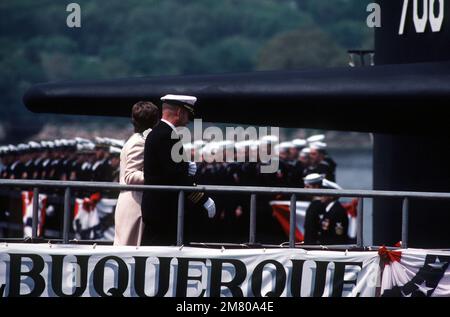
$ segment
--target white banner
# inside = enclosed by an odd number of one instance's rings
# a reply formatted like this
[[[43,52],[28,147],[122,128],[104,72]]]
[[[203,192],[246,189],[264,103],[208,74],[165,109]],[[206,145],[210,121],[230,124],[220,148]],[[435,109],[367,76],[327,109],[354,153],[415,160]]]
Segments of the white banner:
[[[34,244],[1,244],[0,249],[0,297],[19,296],[111,296],[220,297],[305,297],[309,296],[340,297],[360,296],[371,297],[376,295],[376,287],[379,282],[379,257],[377,252],[308,251],[300,249],[222,249],[159,247],[125,247]]]
[[[385,251],[382,255],[385,263],[383,271],[382,288],[382,296],[389,297],[450,297],[450,270],[449,266],[450,260],[450,252],[447,251],[408,249],[406,250],[390,251],[388,255]]]

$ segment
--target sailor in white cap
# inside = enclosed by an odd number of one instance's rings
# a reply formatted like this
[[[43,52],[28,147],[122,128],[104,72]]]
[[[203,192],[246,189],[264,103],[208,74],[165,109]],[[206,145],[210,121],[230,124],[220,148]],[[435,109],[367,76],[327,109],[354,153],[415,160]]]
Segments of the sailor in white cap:
[[[291,143],[291,147],[289,149],[289,161],[290,159],[292,165],[295,165],[298,159],[299,154],[302,149],[307,146],[307,144],[306,140],[300,139],[295,139],[290,142]]]
[[[348,241],[347,230],[348,232],[348,219],[346,211],[339,201],[338,197],[332,196],[327,196],[323,195],[312,200],[312,201],[306,212],[305,219],[305,235],[304,240],[305,244],[321,244],[325,245],[342,244],[346,244]],[[309,188],[324,189],[331,189],[338,190],[343,189],[336,183],[328,180],[322,175],[316,173],[305,176],[305,187]]]
[[[311,150],[309,147],[304,147],[300,152],[299,157],[299,161],[303,164],[304,168],[304,169],[308,167],[310,163],[310,159],[309,157]]]
[[[112,170],[111,181],[115,182],[119,182],[120,180],[120,162],[121,148],[120,148],[116,146],[110,146],[109,150],[110,156],[109,164],[110,164]]]
[[[187,161],[181,138],[178,134],[176,128],[186,126],[194,116],[197,98],[193,96],[171,95],[162,96],[162,118],[159,123],[146,138],[144,152],[144,184],[149,185],[164,185],[191,186],[195,185],[196,163]],[[143,193],[142,204],[142,215],[145,226],[143,238],[143,245],[173,245],[176,241],[177,217],[177,209],[178,194],[174,192],[163,192],[147,191]],[[185,241],[201,239],[202,229],[212,227],[208,223],[208,217],[213,218],[216,212],[214,201],[203,192],[193,192],[187,194],[186,199],[193,207],[187,208]],[[202,213],[198,210],[199,206],[203,209]],[[173,153],[174,148],[178,150]]]
[[[165,104],[171,104],[169,105],[179,106],[187,110],[188,111],[189,119],[191,122],[193,120],[195,113],[194,108],[196,101],[197,103],[197,98],[193,96],[168,94],[160,98],[164,105]],[[183,125],[187,124],[187,122],[184,124]]]
[[[323,142],[325,139],[325,135],[321,134],[317,135],[314,135],[307,138],[306,140],[309,144],[317,142]]]
[[[17,145],[17,147],[14,147],[15,152],[17,153],[17,157],[16,157],[14,162],[10,165],[9,172],[9,178],[12,179],[19,179],[26,178],[26,175],[25,164],[27,160],[27,156],[24,154],[28,151],[29,147],[27,144],[22,143]]]
[[[304,243],[308,245],[317,244],[318,242],[319,223],[321,215],[323,215],[324,211],[324,206],[319,196],[314,196],[311,198],[311,202],[306,211],[305,217],[304,228]],[[322,183],[324,179],[323,175],[316,173],[312,173],[304,177],[304,183],[306,189],[319,189],[322,187]]]
[[[349,222],[346,210],[339,201],[338,197],[332,196],[322,196],[321,199],[323,206],[324,204],[325,211],[320,219],[318,236],[319,234],[319,243],[325,245],[340,245],[348,243],[348,234],[347,236]],[[338,190],[342,189],[337,183],[324,179],[322,184],[322,188],[329,189]]]
[[[316,142],[309,145],[310,151],[309,155],[310,159],[310,164],[306,170],[306,174],[310,174],[315,173],[322,174],[326,175],[326,178],[333,181],[335,180],[335,175],[332,169],[327,161],[325,161],[325,150],[327,145],[322,142]]]

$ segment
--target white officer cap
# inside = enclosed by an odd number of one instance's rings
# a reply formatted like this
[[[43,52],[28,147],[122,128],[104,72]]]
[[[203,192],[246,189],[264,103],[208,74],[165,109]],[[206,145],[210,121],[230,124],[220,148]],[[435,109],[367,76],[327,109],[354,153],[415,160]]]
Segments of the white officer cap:
[[[91,143],[91,141],[90,140],[79,137],[77,137],[74,139],[77,144],[87,143]]]
[[[74,145],[75,147],[77,143],[75,139],[71,139],[67,140],[67,145],[73,147]]]
[[[111,143],[109,139],[107,138],[99,137],[95,137],[95,146],[98,148],[109,148],[111,145]]]
[[[278,143],[279,139],[277,136],[273,135],[265,135],[267,136],[263,136],[260,140],[260,144]]]
[[[118,148],[122,148],[124,146],[125,142],[126,141],[122,140],[110,138],[109,141],[111,145]]]
[[[303,139],[295,139],[290,142],[292,143],[294,147],[301,148],[306,146],[307,145],[307,141]]]
[[[56,139],[53,141],[56,148],[62,147],[63,145],[63,144],[62,140],[58,139]]]
[[[293,147],[293,144],[290,142],[283,142],[279,144],[278,145],[278,149],[283,151],[288,150],[288,149]]]
[[[313,142],[315,143],[311,143],[309,147],[311,148],[309,149],[324,150],[327,148],[327,144],[323,142]]]
[[[29,145],[31,149],[37,149],[41,148],[41,145],[38,143],[34,141],[29,141],[28,144]]]
[[[81,153],[88,153],[92,154],[95,153],[95,144],[91,142],[86,142],[82,143],[78,143],[77,146],[77,151]]]
[[[17,151],[17,147],[11,144],[7,146],[9,147],[8,148],[10,152],[16,152]]]
[[[314,135],[307,138],[306,141],[309,143],[320,142],[324,140],[325,139],[325,135],[321,134],[319,135]]]
[[[323,179],[322,183],[322,187],[326,189],[333,189],[340,190],[343,188],[336,183],[328,180],[327,179]]]
[[[193,96],[183,95],[179,95],[169,94],[162,97],[161,96],[161,100],[165,103],[171,104],[184,107],[188,110],[190,114],[192,119],[194,115],[194,106],[197,101],[197,98]]]
[[[300,155],[301,157],[305,157],[309,155],[311,153],[311,149],[307,147],[305,148],[304,148],[300,151]]]
[[[109,149],[109,153],[114,156],[115,154],[116,156],[120,155],[121,152],[121,148],[113,146],[110,146]]]
[[[317,173],[313,173],[311,174],[310,174],[305,177],[304,178],[304,183],[309,185],[313,185],[318,184],[322,185],[322,183],[325,177],[322,175]]]
[[[178,103],[188,104],[189,105],[194,106],[197,100],[197,98],[193,96],[183,95],[177,95],[169,94],[162,97],[161,96],[161,101],[169,103],[173,102]]]
[[[20,151],[26,151],[30,149],[28,148],[30,148],[28,144],[21,143],[17,145],[17,150]]]

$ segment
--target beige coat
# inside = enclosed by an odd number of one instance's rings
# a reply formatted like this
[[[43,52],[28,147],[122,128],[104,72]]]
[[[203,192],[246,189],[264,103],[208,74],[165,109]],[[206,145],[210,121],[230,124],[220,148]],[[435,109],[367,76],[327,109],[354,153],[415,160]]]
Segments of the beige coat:
[[[115,232],[114,245],[120,246],[127,245],[135,246],[140,245],[143,229],[142,215],[141,210],[142,192],[126,191],[122,191],[119,196],[115,212]],[[120,159],[120,184],[139,185],[144,184],[143,164],[144,160],[144,153],[145,137],[150,131],[149,129],[142,134],[136,133],[131,136],[125,144],[121,152]]]

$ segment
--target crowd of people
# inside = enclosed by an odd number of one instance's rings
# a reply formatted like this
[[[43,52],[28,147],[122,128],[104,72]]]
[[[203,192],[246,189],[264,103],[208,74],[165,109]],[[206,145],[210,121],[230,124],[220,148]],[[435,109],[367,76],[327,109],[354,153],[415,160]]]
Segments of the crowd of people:
[[[184,152],[190,154],[190,159],[199,158],[201,161],[189,164],[189,171],[194,168],[193,176],[194,184],[215,185],[245,186],[295,187],[300,188],[313,184],[310,175],[315,175],[316,183],[318,174],[320,178],[318,188],[327,188],[321,184],[323,180],[333,183],[336,177],[336,162],[328,155],[324,135],[314,135],[306,139],[295,139],[280,143],[277,136],[269,135],[257,140],[214,142],[197,141],[184,144]],[[51,180],[74,181],[119,182],[127,184],[144,184],[144,168],[127,173],[128,156],[120,156],[129,141],[97,137],[94,141],[80,138],[39,141],[32,141],[15,145],[0,146],[0,176],[5,179]],[[208,242],[245,242],[248,238],[250,198],[248,194],[231,194],[213,193],[209,199],[209,212],[214,202],[214,217],[198,229],[201,238]],[[260,234],[260,241],[266,243],[286,241],[286,235],[273,215],[269,201],[286,197],[260,194],[257,202],[258,216],[257,229]],[[276,159],[278,168],[275,173],[262,173],[261,168],[268,161],[261,161],[256,153],[262,147],[267,147],[268,151],[275,154],[271,159]],[[143,162],[145,138],[151,129],[140,128],[136,134],[133,147],[139,145],[140,149],[136,154]],[[95,230],[89,227],[90,220],[84,226],[74,225],[74,231],[84,232],[79,238],[99,238],[99,234],[91,234]],[[315,204],[316,222],[314,231],[318,232],[323,229],[318,224],[327,212],[326,208],[328,203],[322,202],[322,211],[317,211],[319,206]],[[140,244],[143,230],[140,226],[130,226],[134,234],[133,241],[126,240],[124,244]],[[80,190],[75,193],[76,197],[83,200],[80,206],[86,207],[86,201],[95,201],[90,193]],[[116,216],[116,222],[128,221],[129,215],[125,209]],[[213,157],[219,151],[223,151],[222,161],[215,161]],[[117,198],[117,194],[102,193],[102,198]],[[309,243],[321,243],[320,237],[316,235]],[[4,196],[1,213],[6,212]],[[301,199],[314,201],[314,197],[304,197]],[[94,222],[98,228],[102,219]],[[205,196],[203,203],[207,204],[209,198]],[[140,207],[136,217],[141,218]],[[128,231],[126,239],[133,235]],[[157,122],[153,122],[150,126],[154,127]],[[136,202],[141,203],[142,196]],[[116,231],[116,235],[120,237],[120,232]],[[256,161],[249,158],[256,157]]]
[[[49,140],[37,142],[33,141],[16,145],[0,146],[1,170],[1,178],[6,179],[63,180],[80,181],[95,181],[112,182],[118,180],[118,171],[120,159],[120,152],[124,142],[120,140],[99,137],[92,141],[82,138]]]

